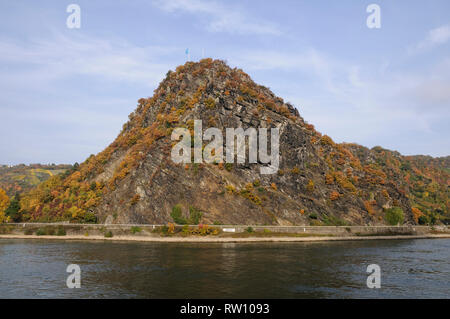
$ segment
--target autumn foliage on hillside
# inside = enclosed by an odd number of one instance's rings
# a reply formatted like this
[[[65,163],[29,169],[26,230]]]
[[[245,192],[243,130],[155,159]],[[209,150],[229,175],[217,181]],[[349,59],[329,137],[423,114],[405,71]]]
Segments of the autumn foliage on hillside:
[[[5,215],[5,211],[9,205],[10,201],[10,200],[6,193],[3,189],[0,188],[0,224],[7,221],[7,216]]]
[[[51,221],[96,222],[96,208],[105,196],[120,187],[124,181],[144,164],[151,152],[157,148],[159,155],[169,157],[171,146],[170,135],[175,127],[184,127],[193,131],[193,120],[191,115],[194,109],[208,116],[208,126],[220,125],[215,114],[222,107],[224,97],[236,105],[253,105],[252,116],[257,118],[268,113],[283,117],[291,125],[299,126],[310,141],[315,155],[314,160],[306,163],[306,169],[318,173],[307,175],[298,166],[281,169],[265,188],[258,185],[258,189],[269,190],[274,193],[280,193],[276,179],[285,179],[291,176],[305,175],[304,192],[297,195],[314,202],[324,196],[324,203],[339,210],[343,203],[352,202],[371,221],[383,223],[386,212],[393,207],[401,207],[414,217],[414,222],[424,225],[449,221],[449,158],[437,159],[429,157],[406,157],[394,152],[377,147],[371,150],[355,144],[337,144],[331,138],[316,131],[313,125],[305,123],[293,106],[274,95],[268,88],[255,84],[246,73],[239,69],[231,69],[223,61],[204,59],[197,63],[189,62],[169,72],[151,97],[139,99],[136,110],[129,117],[118,137],[103,151],[96,155],[92,155],[83,163],[62,174],[53,176],[20,197],[21,221]],[[239,191],[227,189],[227,193],[236,194],[248,200],[263,210],[266,195],[262,196],[249,186],[243,186]],[[121,200],[122,205],[138,206],[142,198],[137,194],[131,193]],[[231,172],[230,166],[221,164],[214,167],[222,171]],[[302,215],[308,216],[306,207],[298,207]],[[337,222],[332,217],[328,216],[322,221]],[[265,116],[266,121],[270,126],[271,116]]]
[[[72,167],[72,165],[57,165],[53,164],[49,165],[37,164],[33,164],[27,165],[22,164],[13,166],[0,165],[0,186],[10,197],[15,195],[17,193],[27,192],[52,176],[57,175],[64,172]]]
[[[113,143],[97,155],[92,155],[83,163],[68,175],[54,176],[23,196],[21,200],[21,210],[24,221],[50,221],[67,220],[81,222],[88,222],[95,221],[93,210],[101,199],[104,193],[114,190],[119,183],[144,160],[149,151],[154,147],[154,142],[170,135],[174,127],[185,127],[193,130],[192,121],[181,122],[184,113],[201,104],[212,110],[216,107],[215,97],[208,94],[208,89],[205,85],[191,86],[186,85],[191,77],[200,77],[206,73],[224,82],[223,94],[236,96],[236,101],[257,99],[259,107],[290,116],[293,121],[299,121],[298,117],[293,116],[283,105],[283,101],[268,93],[267,87],[257,86],[241,69],[229,69],[224,62],[205,59],[197,63],[189,62],[177,68],[175,72],[168,71],[166,78],[155,91],[152,97],[139,99],[136,111],[129,115],[129,120],[123,127],[122,131]],[[124,157],[119,166],[115,168],[114,173],[110,179],[101,183],[93,181],[95,177],[104,172],[105,166],[114,155],[120,153],[125,153]],[[150,121],[149,116],[153,117]]]

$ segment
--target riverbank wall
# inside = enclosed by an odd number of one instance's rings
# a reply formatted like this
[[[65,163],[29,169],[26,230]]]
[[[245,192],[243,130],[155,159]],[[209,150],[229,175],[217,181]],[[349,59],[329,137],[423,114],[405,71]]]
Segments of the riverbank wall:
[[[341,237],[370,236],[420,236],[438,234],[450,234],[450,228],[447,226],[332,226],[267,226],[245,225],[205,225],[201,226],[217,230],[216,236],[230,236],[242,234],[248,235],[253,233],[256,237],[259,234],[278,236],[290,234],[294,236],[318,236]],[[33,236],[96,236],[114,237],[119,236],[148,237],[160,237],[168,225],[162,225],[104,224],[78,224],[56,223],[16,223],[14,224],[4,224],[0,225],[0,235]],[[198,229],[199,225],[183,226],[191,229]],[[184,227],[176,225],[175,232],[180,232]]]

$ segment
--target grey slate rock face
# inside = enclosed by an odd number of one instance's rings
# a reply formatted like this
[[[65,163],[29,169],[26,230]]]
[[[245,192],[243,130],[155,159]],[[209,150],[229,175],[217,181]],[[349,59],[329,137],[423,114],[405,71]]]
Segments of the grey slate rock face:
[[[309,225],[314,222],[340,221],[351,224],[383,224],[384,221],[368,215],[363,201],[369,193],[379,194],[382,189],[388,189],[389,199],[376,196],[377,205],[391,205],[394,199],[408,212],[410,208],[406,197],[391,184],[370,186],[353,193],[336,184],[328,185],[325,181],[325,174],[335,170],[345,172],[350,169],[355,174],[360,174],[347,163],[340,167],[330,167],[322,153],[338,153],[334,146],[326,146],[314,141],[317,136],[316,132],[307,128],[297,109],[291,103],[285,103],[268,89],[254,84],[248,76],[231,69],[220,61],[215,61],[199,75],[193,76],[191,72],[173,72],[161,83],[155,103],[144,115],[143,127],[149,127],[157,121],[158,114],[170,111],[171,107],[179,108],[184,95],[191,98],[199,88],[204,87],[200,101],[193,109],[186,109],[175,126],[186,125],[190,120],[202,119],[204,131],[212,120],[222,132],[225,140],[225,128],[280,127],[280,171],[272,175],[260,175],[261,164],[233,164],[231,169],[212,164],[188,165],[173,163],[170,158],[171,143],[169,135],[154,142],[149,152],[134,170],[116,185],[115,189],[105,195],[96,212],[102,222],[163,224],[174,221],[170,215],[174,205],[182,205],[185,218],[189,216],[189,207],[194,207],[203,212],[202,222],[211,224],[217,221],[225,224],[284,225]],[[257,89],[259,94],[273,100],[278,109],[270,109],[259,104],[258,99],[244,95],[239,88],[230,88],[228,83],[248,83]],[[107,166],[117,167],[128,150],[118,150]],[[168,105],[162,110],[163,105],[171,94],[175,95],[175,105]],[[338,191],[342,196],[337,201],[329,201],[331,191]],[[211,97],[216,101],[214,109],[206,107],[204,101]],[[124,134],[132,130],[136,124],[132,120],[124,126]],[[136,194],[140,195],[139,203],[132,205],[127,203]],[[406,213],[406,222],[413,223],[412,215]],[[370,162],[370,150],[365,159]],[[111,221],[113,211],[117,217]],[[231,185],[236,191],[229,192]],[[313,189],[307,186],[314,183]],[[287,114],[282,111],[284,106]],[[190,66],[195,69],[197,65]]]

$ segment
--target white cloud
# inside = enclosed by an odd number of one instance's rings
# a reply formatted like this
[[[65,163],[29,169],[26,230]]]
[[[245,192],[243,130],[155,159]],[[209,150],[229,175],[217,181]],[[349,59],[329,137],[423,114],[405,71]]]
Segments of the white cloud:
[[[409,53],[414,53],[419,52],[424,50],[428,50],[443,44],[447,43],[450,38],[450,25],[444,25],[437,28],[433,29],[429,31],[426,38],[420,42],[413,48],[409,49]]]
[[[169,68],[169,63],[161,63],[161,58],[177,49],[154,46],[143,47],[135,46],[121,40],[111,41],[94,38],[81,35],[68,37],[61,34],[55,34],[51,40],[37,40],[30,42],[22,43],[8,39],[0,40],[0,64],[6,65],[11,71],[6,78],[0,75],[0,81],[4,80],[8,82],[15,81],[20,82],[29,80],[38,81],[51,81],[69,76],[84,75],[100,77],[108,80],[144,84],[148,86],[156,84]]]
[[[192,0],[158,0],[153,3],[161,9],[168,12],[175,12],[179,11],[194,14],[203,15],[207,17],[207,30],[213,32],[225,32],[237,34],[275,35],[281,35],[281,31],[278,26],[275,25],[266,21],[258,21],[240,11],[229,6],[225,6],[214,1]]]
[[[431,149],[426,141],[433,140],[434,147],[440,143],[441,149],[433,152],[434,155],[445,155],[448,141],[443,138],[449,130],[441,125],[444,119],[450,120],[450,60],[444,60],[425,70],[416,70],[401,71],[389,67],[390,63],[384,61],[378,68],[373,65],[359,65],[352,62],[340,60],[312,48],[299,52],[261,51],[248,51],[229,60],[259,77],[269,76],[267,84],[279,95],[298,106],[301,115],[325,134],[330,135],[338,141],[356,142],[368,146],[380,145],[407,153],[425,153]],[[276,69],[278,76],[271,84],[270,79]]]
[[[300,52],[260,51],[250,51],[244,52],[230,60],[236,65],[246,70],[264,71],[279,70],[289,72],[298,72],[303,78],[306,76],[316,83],[320,84],[321,88],[330,92],[336,95],[342,96],[348,94],[349,89],[353,89],[353,84],[363,85],[359,77],[359,67],[338,61],[324,53],[313,48],[309,48],[304,51]]]
[[[25,162],[64,162],[83,161],[89,154],[98,152],[110,143],[119,132],[128,115],[136,107],[136,101],[139,97],[151,95],[151,88],[156,86],[172,65],[168,60],[176,49],[154,46],[143,47],[130,44],[122,40],[105,40],[73,33],[70,37],[55,32],[50,38],[24,42],[0,37],[0,84],[2,91],[0,98],[0,136],[16,136],[18,124],[20,128],[20,137],[1,139],[0,146],[1,161],[10,163]],[[125,91],[120,91],[121,87],[127,87]]]
[[[429,42],[433,44],[442,44],[447,42],[450,37],[450,26],[446,25],[447,26],[442,26],[438,28],[431,30],[429,34]]]

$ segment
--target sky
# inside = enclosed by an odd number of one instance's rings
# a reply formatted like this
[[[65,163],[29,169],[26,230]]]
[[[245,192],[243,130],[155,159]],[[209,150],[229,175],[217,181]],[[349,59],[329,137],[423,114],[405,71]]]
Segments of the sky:
[[[446,0],[331,1],[317,0],[267,1],[253,0],[229,1],[205,0],[122,0],[110,1],[17,0],[0,2],[0,164],[59,163],[83,162],[89,155],[98,153],[113,141],[141,97],[149,97],[169,70],[187,61],[186,48],[192,61],[207,57],[224,60],[232,67],[241,68],[259,84],[271,88],[274,93],[295,105],[304,119],[337,142],[354,142],[368,147],[381,146],[407,155],[422,154],[437,156],[450,156],[450,2]],[[80,6],[80,28],[67,28],[67,8],[71,3]],[[369,28],[367,7],[374,2],[380,8],[380,28]]]

